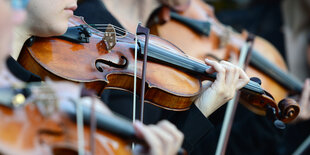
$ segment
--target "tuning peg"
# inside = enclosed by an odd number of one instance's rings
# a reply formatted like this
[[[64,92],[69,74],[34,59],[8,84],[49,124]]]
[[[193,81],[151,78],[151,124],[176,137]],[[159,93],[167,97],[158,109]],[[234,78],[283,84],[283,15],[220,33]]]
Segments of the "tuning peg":
[[[266,115],[267,117],[268,118],[275,121],[273,121],[274,126],[278,129],[281,129],[282,130],[286,128],[286,126],[284,122],[278,119],[276,115],[276,111],[274,107],[267,105]]]
[[[260,79],[256,77],[251,77],[250,80],[259,84],[260,86],[261,84],[262,83]]]
[[[281,129],[282,130],[286,128],[286,126],[284,122],[277,119],[277,121],[276,119],[273,123],[274,125],[277,129]]]

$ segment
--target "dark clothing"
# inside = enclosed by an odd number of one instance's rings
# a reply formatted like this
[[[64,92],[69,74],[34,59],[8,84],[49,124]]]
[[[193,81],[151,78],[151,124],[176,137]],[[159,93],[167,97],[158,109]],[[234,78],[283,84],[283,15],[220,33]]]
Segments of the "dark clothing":
[[[24,68],[14,59],[10,56],[9,56],[6,63],[9,70],[12,74],[20,80],[26,82],[34,82],[41,81],[41,78],[38,76],[32,73]]]
[[[235,122],[231,139],[239,138],[233,135],[243,135],[244,142],[236,143],[236,140],[230,140],[227,152],[233,149],[244,154],[246,150],[248,154],[254,152],[260,153],[277,154],[283,155],[292,154],[310,133],[310,120],[296,124],[288,124],[286,129],[281,133],[277,132],[271,124],[262,120],[265,118],[255,117],[248,114],[249,116],[247,125],[244,118],[237,117]],[[226,8],[222,11],[218,11],[216,15],[221,22],[231,26],[240,31],[245,29],[254,34],[263,37],[274,45],[280,52],[284,58],[286,57],[284,48],[283,19],[281,12],[281,1],[265,0],[253,0],[248,7],[242,6],[242,9],[232,9]],[[251,140],[248,133],[246,134],[245,129],[253,132]],[[238,145],[244,146],[243,150],[237,150]],[[227,4],[228,1],[222,0],[223,4]],[[261,126],[254,126],[255,123]],[[236,113],[240,115],[240,110]],[[237,6],[235,4],[229,6]],[[250,146],[251,144],[255,146]]]
[[[255,154],[259,155],[264,154],[271,154],[269,155],[279,154],[277,148],[278,143],[281,141],[282,136],[282,132],[276,129],[273,125],[272,121],[266,119],[266,117],[257,115],[246,109],[243,105],[239,104],[236,113],[225,154],[232,155],[242,155]],[[222,126],[224,115],[226,108],[223,106],[208,118],[214,123],[215,129],[211,131],[211,132],[203,141],[193,152],[193,154],[198,155],[211,155],[215,154],[216,149]]]
[[[86,0],[78,4],[78,8],[74,13],[75,15],[84,17],[84,20],[89,24],[108,24],[108,23],[112,24],[121,28],[123,28],[121,25],[112,15],[105,7],[101,0]]]
[[[174,124],[183,132],[185,139],[183,145],[184,148],[189,152],[195,148],[197,144],[199,144],[203,137],[207,135],[211,130],[213,126],[208,119],[207,120],[195,105],[192,106],[191,109],[183,112],[176,112],[164,110],[150,104],[145,103],[144,123],[147,124],[155,123],[163,119],[167,119]],[[105,90],[103,97],[108,106],[114,111],[119,113],[129,118],[133,117],[132,116],[132,94],[127,92],[116,90]],[[140,110],[140,105],[141,104],[137,103],[137,114]]]
[[[278,150],[279,154],[284,154],[282,155],[288,154],[292,154],[306,139],[310,134],[310,120],[306,120],[308,121],[300,122],[297,124],[292,124],[288,125],[287,129],[284,134],[283,139],[279,144],[279,146]],[[310,154],[310,147],[309,145],[303,154]]]
[[[185,138],[183,146],[189,153],[194,148],[205,135],[209,132],[212,127],[212,125],[208,119],[202,114],[196,106],[192,106],[190,110],[182,112],[176,112],[164,110],[147,103],[145,104],[144,123],[148,124],[151,123],[156,123],[162,119],[167,119],[173,123],[184,133]],[[113,17],[105,7],[101,0],[87,0],[80,3],[78,8],[75,13],[76,15],[84,17],[86,22],[90,24],[112,24],[122,28],[118,21]],[[132,116],[132,104],[133,98],[131,93],[121,91],[113,90],[105,90],[102,96],[103,100],[114,111],[126,116],[126,117],[131,118]],[[140,108],[140,103],[136,105]],[[140,111],[139,108],[137,110],[138,113]]]

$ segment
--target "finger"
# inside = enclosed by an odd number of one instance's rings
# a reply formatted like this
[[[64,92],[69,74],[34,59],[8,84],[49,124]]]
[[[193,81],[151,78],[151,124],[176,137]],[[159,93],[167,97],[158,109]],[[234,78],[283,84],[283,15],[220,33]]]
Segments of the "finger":
[[[221,64],[225,67],[226,73],[225,81],[226,81],[225,85],[224,86],[224,91],[221,96],[222,97],[226,99],[227,101],[233,98],[236,92],[236,87],[239,76],[238,72],[237,71],[238,67],[226,61],[221,61],[220,64]]]
[[[238,67],[226,61],[221,61],[221,64],[225,67],[226,73],[225,80],[227,85],[230,85],[233,90],[235,90],[236,85],[239,77],[239,73],[237,71],[238,68],[236,68]]]
[[[216,81],[218,81],[220,83],[224,82],[225,78],[225,69],[222,65],[215,61],[207,59],[205,59],[206,64],[212,67],[215,71],[216,73],[217,71],[217,77]],[[209,71],[208,73],[210,73]]]
[[[184,137],[183,133],[181,132],[171,123],[168,121],[164,120],[158,123],[158,125],[166,131],[171,135],[172,135],[174,144],[174,151],[178,151],[182,144]],[[172,151],[171,153],[173,153]]]
[[[237,90],[242,88],[243,87],[247,84],[248,84],[250,80],[248,76],[244,71],[243,69],[239,68],[238,73],[239,71],[239,78],[238,83],[236,88]]]
[[[208,59],[206,57],[205,62],[210,68],[205,71],[210,74],[211,74],[215,72],[217,71],[215,70],[213,65],[218,62],[215,61],[210,59]]]
[[[160,139],[149,129],[144,125],[141,122],[137,121],[133,124],[135,129],[137,133],[137,135],[138,137],[144,139],[145,141],[148,145],[150,150],[149,149],[150,154],[162,154],[162,150],[163,150]]]
[[[175,154],[172,152],[176,152],[175,149],[176,147],[174,146],[175,144],[173,136],[166,131],[162,128],[159,126],[152,126],[150,129],[160,140],[162,146],[160,147],[164,149],[161,151],[165,154]]]

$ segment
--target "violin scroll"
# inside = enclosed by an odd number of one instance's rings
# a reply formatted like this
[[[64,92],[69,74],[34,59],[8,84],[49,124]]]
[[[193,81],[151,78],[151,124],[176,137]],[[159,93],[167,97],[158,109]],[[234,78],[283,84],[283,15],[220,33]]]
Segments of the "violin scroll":
[[[298,115],[300,111],[299,106],[295,100],[288,98],[284,98],[286,99],[281,100],[278,105],[278,106],[280,110],[281,111],[280,116],[284,122],[289,122],[295,119]]]

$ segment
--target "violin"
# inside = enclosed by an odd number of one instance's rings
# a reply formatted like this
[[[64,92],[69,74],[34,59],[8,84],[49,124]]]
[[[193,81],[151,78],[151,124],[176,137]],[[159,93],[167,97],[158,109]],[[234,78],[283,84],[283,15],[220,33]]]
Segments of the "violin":
[[[24,47],[18,59],[19,63],[27,69],[43,78],[47,76],[56,80],[62,80],[64,79],[75,82],[81,82],[85,83],[86,88],[94,89],[100,95],[104,88],[120,89],[129,91],[133,90],[134,53],[135,47],[136,36],[115,26],[101,25],[106,28],[106,32],[100,31],[86,24],[83,19],[79,17],[74,17],[69,20],[69,28],[67,33],[63,37],[36,38],[29,44]],[[148,68],[146,72],[146,86],[145,101],[165,109],[178,111],[187,110],[197,96],[202,92],[202,80],[215,80],[216,74],[208,74],[204,71],[209,68],[204,62],[190,58],[184,52],[174,45],[167,41],[155,36],[149,35],[148,54]],[[290,100],[284,100],[278,107],[271,95],[264,90],[258,83],[251,81],[242,89],[241,95],[244,102],[248,102],[272,111],[273,120],[280,120],[284,122],[288,122],[294,119],[299,113],[299,106]],[[138,81],[141,79],[142,58],[145,44],[143,36],[137,37],[138,52],[137,73]],[[114,31],[115,37],[108,37],[115,42],[107,43],[107,35]]]
[[[201,60],[204,60],[205,58],[230,61],[235,58],[239,57],[241,47],[245,44],[248,33],[246,32],[241,33],[236,32],[231,28],[220,23],[213,14],[213,10],[204,2],[200,0],[191,0],[189,8],[183,12],[173,12],[167,7],[162,7],[158,12],[153,15],[148,24],[148,27],[150,27],[151,33],[159,36],[173,43],[182,49],[183,49],[186,54]],[[247,67],[246,72],[249,76],[255,77],[259,77],[259,82],[273,97],[277,102],[287,97],[288,93],[301,93],[303,85],[302,82],[293,77],[286,72],[287,68],[284,60],[274,46],[262,38],[260,37],[255,37],[253,48],[250,59],[250,65]],[[240,102],[256,114],[266,115],[266,109],[255,105],[250,102]]]
[[[31,83],[10,87],[0,87],[0,114],[2,118],[2,124],[0,127],[0,150],[1,154],[79,154],[78,142],[84,141],[84,154],[120,154],[124,155],[131,154],[130,144],[133,142],[149,147],[146,142],[142,138],[138,136],[131,122],[122,118],[103,113],[100,109],[100,105],[88,105],[84,103],[80,107],[85,125],[83,127],[83,140],[79,139],[76,118],[78,112],[77,107],[77,103],[73,102],[63,102],[55,103],[58,99],[52,88],[46,84]],[[92,132],[92,119],[96,122],[97,129]],[[181,148],[177,154],[186,154],[186,152]],[[91,94],[83,89],[82,94]]]
[[[46,85],[36,86],[27,85],[20,87],[10,87],[0,88],[1,97],[0,112],[1,117],[0,136],[0,147],[1,154],[78,154],[78,141],[77,125],[74,119],[76,115],[76,107],[74,103],[70,103],[58,104],[54,103],[57,99],[52,90]],[[96,120],[98,124],[98,129],[92,132],[89,126],[84,126],[83,129],[84,140],[85,144],[83,149],[85,154],[131,154],[130,148],[128,144],[130,139],[134,139],[135,135],[135,130],[128,121],[123,121],[114,117],[104,115],[100,111],[96,111]],[[83,105],[84,120],[89,123],[90,119],[90,107]],[[33,90],[40,91],[39,94],[34,95]],[[91,136],[95,136],[92,142]],[[28,102],[30,97],[32,101]],[[120,137],[118,131],[121,131]]]

